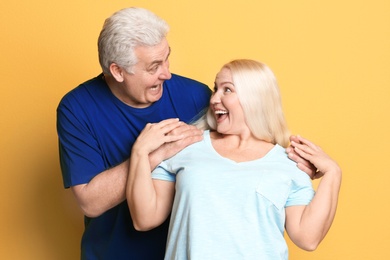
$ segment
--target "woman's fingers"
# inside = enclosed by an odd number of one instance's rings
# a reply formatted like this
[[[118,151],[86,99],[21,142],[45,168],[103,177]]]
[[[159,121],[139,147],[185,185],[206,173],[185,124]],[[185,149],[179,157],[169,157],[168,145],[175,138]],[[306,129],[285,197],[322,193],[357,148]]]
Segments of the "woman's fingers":
[[[321,177],[325,174],[330,171],[339,171],[339,167],[337,163],[327,154],[318,146],[306,139],[302,137],[298,136],[299,142],[293,141],[292,140],[291,145],[296,153],[302,158],[307,160],[314,165],[317,170],[312,176],[312,179]]]

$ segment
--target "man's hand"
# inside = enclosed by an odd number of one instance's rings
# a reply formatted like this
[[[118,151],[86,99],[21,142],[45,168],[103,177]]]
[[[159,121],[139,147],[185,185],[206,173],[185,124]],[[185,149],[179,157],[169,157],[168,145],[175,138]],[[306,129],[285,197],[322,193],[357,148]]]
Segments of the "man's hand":
[[[296,148],[291,144],[295,143],[298,144],[302,144],[299,136],[295,136],[294,135],[290,136],[290,142],[291,142],[290,146],[286,148],[286,152],[287,152],[289,158],[296,162],[299,169],[300,169],[309,175],[312,180],[317,179],[322,177],[323,173],[317,170],[317,168],[309,161],[305,159],[296,152],[294,148]]]

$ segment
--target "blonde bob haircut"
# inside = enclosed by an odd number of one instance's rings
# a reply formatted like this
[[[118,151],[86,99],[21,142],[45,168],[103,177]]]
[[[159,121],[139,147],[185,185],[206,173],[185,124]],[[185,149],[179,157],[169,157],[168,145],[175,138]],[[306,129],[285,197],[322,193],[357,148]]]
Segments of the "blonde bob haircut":
[[[282,108],[281,98],[279,88],[275,76],[268,66],[258,61],[246,59],[238,59],[225,64],[222,68],[230,70],[237,95],[244,112],[246,122],[253,135],[257,138],[274,144],[278,144],[286,148],[289,143],[289,132]],[[203,129],[210,129],[215,130],[217,126],[216,121],[211,109],[208,109],[205,115],[194,124]]]

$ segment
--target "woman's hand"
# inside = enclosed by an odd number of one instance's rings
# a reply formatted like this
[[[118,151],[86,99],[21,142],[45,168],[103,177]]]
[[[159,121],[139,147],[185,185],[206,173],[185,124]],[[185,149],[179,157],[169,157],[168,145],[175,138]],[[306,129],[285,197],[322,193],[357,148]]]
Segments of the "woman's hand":
[[[286,229],[292,241],[301,248],[310,251],[315,250],[327,233],[334,219],[337,207],[339,192],[341,184],[342,174],[341,170],[338,164],[331,158],[318,146],[304,138],[297,136],[296,139],[291,141],[290,153],[311,164],[316,170],[314,174],[310,175],[313,179],[322,177],[312,201],[306,206],[296,206],[286,207]],[[307,168],[298,161],[298,167],[301,169]]]
[[[311,179],[316,179],[322,177],[325,173],[330,172],[340,172],[341,170],[338,164],[331,158],[318,146],[306,139],[300,136],[297,136],[297,140],[291,140],[291,146],[295,153],[303,159],[310,163],[310,166],[301,166],[299,161],[297,166],[302,168],[306,167],[311,169],[311,170],[315,169],[315,173],[310,175]]]
[[[179,121],[176,117],[175,119],[167,119],[162,121],[158,123],[148,123],[145,127],[141,132],[133,146],[133,151],[138,151],[136,152],[145,154],[149,155],[152,152],[157,149],[165,143],[173,142],[179,140],[183,138],[183,134],[179,132],[179,134],[171,131],[185,123]]]
[[[192,125],[189,125],[182,122],[178,122],[181,123],[175,128],[168,132],[164,137],[166,142],[161,145],[153,151],[149,153],[149,157],[151,169],[153,169],[162,161],[171,157],[188,146],[196,142],[203,140],[203,131]],[[168,130],[167,128],[164,130]],[[168,138],[173,137],[170,139]]]

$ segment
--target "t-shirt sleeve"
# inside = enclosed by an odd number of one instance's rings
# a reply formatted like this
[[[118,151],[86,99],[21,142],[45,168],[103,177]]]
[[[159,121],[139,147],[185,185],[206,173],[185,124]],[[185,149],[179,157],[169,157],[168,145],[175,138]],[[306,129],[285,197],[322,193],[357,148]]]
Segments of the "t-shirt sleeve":
[[[175,174],[167,161],[162,161],[152,172],[152,178],[154,179],[167,181],[174,182],[176,181],[176,174]]]
[[[310,203],[313,198],[315,194],[315,192],[312,186],[312,184],[311,180],[307,174],[297,169],[292,180],[290,188],[290,193],[285,206],[307,205]]]
[[[98,143],[92,132],[88,127],[82,107],[78,105],[76,99],[69,101],[72,97],[68,95],[66,98],[61,101],[57,109],[57,128],[59,143],[60,164],[63,177],[63,182],[65,189],[75,185],[87,183],[96,175],[105,169],[104,163]]]

